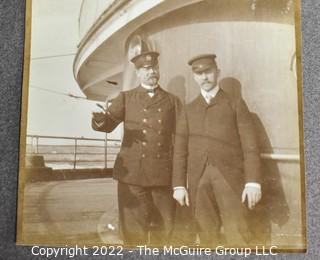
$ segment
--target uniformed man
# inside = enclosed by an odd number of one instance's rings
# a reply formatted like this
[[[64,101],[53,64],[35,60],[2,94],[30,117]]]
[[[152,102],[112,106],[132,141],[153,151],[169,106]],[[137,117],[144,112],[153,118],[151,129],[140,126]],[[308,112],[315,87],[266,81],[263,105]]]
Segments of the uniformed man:
[[[193,215],[197,226],[201,244],[214,247],[220,243],[242,246],[250,242],[251,238],[250,225],[248,221],[248,209],[253,209],[261,197],[260,161],[256,137],[250,113],[242,97],[234,97],[229,95],[218,86],[219,70],[214,54],[195,56],[188,63],[192,69],[194,79],[200,88],[200,94],[196,99],[186,106],[186,117],[179,124],[185,127],[180,127],[176,139],[177,148],[188,150],[188,186]],[[180,160],[179,165],[175,169],[180,170],[185,168]]]
[[[115,162],[113,173],[114,178],[118,181],[118,193],[119,221],[125,246],[144,245],[148,244],[157,245],[168,243],[172,229],[174,217],[175,203],[173,196],[174,187],[174,195],[180,204],[188,203],[183,200],[185,189],[185,175],[180,173],[172,174],[172,162],[175,151],[173,143],[176,129],[176,121],[183,112],[181,103],[178,98],[167,92],[158,85],[159,75],[158,57],[159,53],[155,52],[145,52],[134,57],[131,61],[136,66],[136,73],[141,85],[131,90],[122,92],[112,102],[111,106],[106,110],[93,113],[92,126],[96,131],[112,132],[120,122],[124,122],[124,134],[120,151]]]

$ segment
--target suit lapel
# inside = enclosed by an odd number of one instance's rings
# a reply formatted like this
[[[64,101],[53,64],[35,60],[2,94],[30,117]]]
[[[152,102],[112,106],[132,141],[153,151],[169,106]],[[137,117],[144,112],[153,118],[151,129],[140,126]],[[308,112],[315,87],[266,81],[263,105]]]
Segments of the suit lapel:
[[[196,113],[202,113],[202,111],[204,111],[208,106],[208,105],[205,100],[201,94],[199,94],[197,98],[192,102],[192,105],[195,109],[196,110],[192,110]]]
[[[159,86],[156,91],[153,97],[150,97],[147,93],[147,95],[149,99],[146,103],[146,107],[148,107],[156,105],[160,103],[164,100],[165,100],[167,96],[165,91]]]
[[[150,97],[145,89],[140,85],[137,89],[138,97],[138,101],[142,107],[146,107],[149,101],[150,101]]]
[[[210,103],[208,104],[206,103],[208,107],[211,107],[217,104],[221,99],[223,94],[222,93],[221,88],[217,93],[215,97],[211,99]]]
[[[220,102],[222,102],[221,101],[223,97],[223,91],[220,89],[214,98],[212,98],[209,104],[207,103],[205,99],[200,92],[199,96],[195,99],[195,103],[198,109],[198,111],[205,109],[207,109],[214,106]]]

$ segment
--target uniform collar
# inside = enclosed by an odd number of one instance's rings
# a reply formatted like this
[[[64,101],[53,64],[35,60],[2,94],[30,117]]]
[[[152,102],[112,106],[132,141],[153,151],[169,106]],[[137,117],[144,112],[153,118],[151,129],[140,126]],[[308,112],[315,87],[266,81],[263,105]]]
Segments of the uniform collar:
[[[206,96],[209,95],[212,97],[210,98],[214,98],[217,94],[220,89],[219,86],[217,86],[215,87],[209,91],[206,91],[201,88],[200,91],[201,91],[201,95],[202,95],[205,100],[206,98]]]
[[[136,89],[139,94],[139,101],[143,107],[148,108],[149,106],[156,105],[160,103],[165,99],[166,99],[167,95],[164,93],[166,93],[158,84],[155,88],[155,92],[152,98],[150,98],[146,88],[144,88],[140,83],[140,86]]]
[[[158,83],[156,86],[152,86],[146,85],[142,83],[141,82],[141,86],[146,89],[149,90],[154,90],[159,87]]]
[[[196,102],[200,105],[204,107],[209,107],[214,106],[217,102],[218,104],[219,100],[223,97],[223,90],[221,88],[217,87],[215,87],[214,96],[214,98],[211,98],[211,101],[209,105],[206,100],[206,99],[202,94],[202,92],[198,95],[197,100]]]

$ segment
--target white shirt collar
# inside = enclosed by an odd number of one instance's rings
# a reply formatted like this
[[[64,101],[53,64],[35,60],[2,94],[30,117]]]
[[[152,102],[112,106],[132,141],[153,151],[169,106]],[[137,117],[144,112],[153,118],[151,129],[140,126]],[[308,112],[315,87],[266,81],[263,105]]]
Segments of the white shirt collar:
[[[145,85],[145,84],[141,82],[141,86],[146,89],[156,89],[158,86],[158,84],[154,86]]]
[[[211,99],[215,97],[220,89],[219,86],[217,86],[215,87],[209,91],[206,91],[201,88],[200,90],[201,92],[201,94],[206,100],[207,98],[208,93],[211,97]]]

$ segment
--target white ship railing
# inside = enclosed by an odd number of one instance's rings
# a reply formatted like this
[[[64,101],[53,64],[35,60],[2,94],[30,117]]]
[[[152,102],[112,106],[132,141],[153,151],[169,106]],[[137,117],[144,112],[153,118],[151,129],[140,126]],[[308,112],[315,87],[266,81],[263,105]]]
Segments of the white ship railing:
[[[88,168],[112,168],[114,163],[115,157],[120,148],[121,140],[119,139],[112,139],[108,138],[102,139],[97,138],[75,137],[59,136],[37,135],[27,135],[27,155],[43,155],[46,165],[55,168],[71,168],[75,169],[80,167],[81,164]]]
[[[47,165],[64,165],[68,164],[72,168],[76,169],[81,164],[94,165],[91,167],[97,167],[95,166],[100,163],[100,167],[108,168],[112,168],[116,156],[120,149],[121,139],[101,139],[97,138],[75,137],[58,136],[36,135],[27,135],[27,155],[43,155]],[[277,153],[261,153],[260,155],[262,159],[267,160],[294,162],[299,162],[300,158],[299,154]],[[56,150],[61,150],[65,147],[64,151],[57,152]]]

